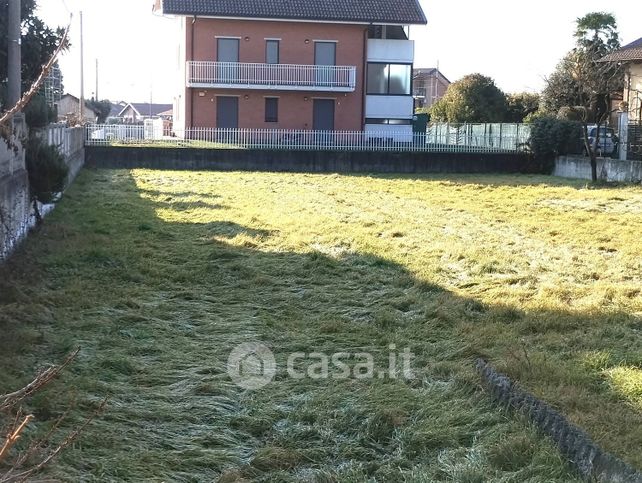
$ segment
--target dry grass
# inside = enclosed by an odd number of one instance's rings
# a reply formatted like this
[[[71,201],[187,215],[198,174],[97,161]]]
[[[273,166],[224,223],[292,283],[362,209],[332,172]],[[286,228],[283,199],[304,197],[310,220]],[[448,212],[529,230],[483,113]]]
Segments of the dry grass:
[[[53,477],[90,480],[220,481],[572,481],[573,475],[552,447],[532,430],[493,408],[478,387],[470,362],[480,354],[566,414],[608,449],[641,468],[642,412],[638,379],[642,365],[642,243],[642,189],[629,187],[589,188],[549,177],[410,177],[136,171],[85,171],[40,233],[31,238],[0,276],[1,356],[0,390],[24,380],[37,360],[57,357],[78,343],[84,349],[68,380],[88,402],[110,396],[110,411],[50,470]],[[291,351],[371,351],[379,362],[386,361],[388,344],[411,348],[416,355],[414,381],[293,381],[281,369],[274,383],[257,392],[242,392],[225,376],[225,363],[231,347],[247,340],[262,340],[272,347],[281,366]],[[34,401],[34,409],[54,418],[58,408],[54,397]]]

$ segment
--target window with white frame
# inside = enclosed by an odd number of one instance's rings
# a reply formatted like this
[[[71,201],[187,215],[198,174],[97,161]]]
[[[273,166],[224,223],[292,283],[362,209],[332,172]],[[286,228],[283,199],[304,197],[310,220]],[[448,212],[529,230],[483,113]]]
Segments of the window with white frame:
[[[369,62],[367,68],[367,95],[411,95],[411,90],[412,64],[395,64],[379,63]]]

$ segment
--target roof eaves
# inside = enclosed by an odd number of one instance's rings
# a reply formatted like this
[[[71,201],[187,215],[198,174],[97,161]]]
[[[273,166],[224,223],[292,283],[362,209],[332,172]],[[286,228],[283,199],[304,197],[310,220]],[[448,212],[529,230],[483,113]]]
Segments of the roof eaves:
[[[254,14],[254,15],[238,13],[233,15],[229,15],[221,13],[204,12],[200,9],[193,8],[191,9],[166,6],[167,0],[162,0],[162,12],[167,15],[190,16],[207,18],[234,19],[264,20],[304,22],[335,23],[363,24],[367,25],[372,24],[395,25],[427,25],[427,19],[418,0],[413,0],[415,11],[409,16],[414,16],[419,17],[413,20],[403,19],[362,18],[348,17],[331,19],[331,18],[309,15],[266,15]]]
[[[136,115],[139,116],[141,115],[139,111],[130,103],[128,103],[119,113],[118,117],[122,117],[123,114],[125,110],[127,110],[128,107],[131,107],[134,112],[135,110]]]

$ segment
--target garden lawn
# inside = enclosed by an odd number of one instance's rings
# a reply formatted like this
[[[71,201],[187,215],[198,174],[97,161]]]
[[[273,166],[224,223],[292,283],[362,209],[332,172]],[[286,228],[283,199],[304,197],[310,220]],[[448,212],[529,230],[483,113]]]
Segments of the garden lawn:
[[[570,418],[607,449],[640,469],[642,460],[642,189],[633,187],[587,188],[584,184],[547,177],[505,176],[360,176],[295,174],[85,170],[38,233],[34,234],[0,272],[0,393],[24,385],[42,364],[59,361],[75,346],[83,347],[80,356],[62,379],[29,403],[41,425],[56,418],[66,405],[71,387],[77,402],[65,427],[80,421],[97,401],[109,396],[108,410],[47,471],[47,476],[64,480],[197,481],[460,481],[569,482],[577,478],[550,443],[523,420],[492,406],[471,366],[481,355]],[[295,380],[286,374],[285,361],[291,352],[370,352],[378,366],[387,367],[390,344],[413,351],[414,379]],[[274,351],[279,369],[273,383],[250,392],[235,386],[226,373],[227,356],[238,343],[261,341]]]

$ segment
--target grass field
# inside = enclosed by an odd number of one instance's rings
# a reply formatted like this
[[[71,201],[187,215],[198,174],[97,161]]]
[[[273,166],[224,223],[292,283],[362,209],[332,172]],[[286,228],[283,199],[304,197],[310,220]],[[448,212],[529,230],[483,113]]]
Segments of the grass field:
[[[82,354],[63,379],[30,403],[40,421],[54,420],[65,404],[65,387],[73,387],[79,403],[68,424],[81,420],[90,403],[110,397],[108,411],[48,471],[48,476],[72,481],[346,481],[569,482],[576,478],[551,444],[523,421],[496,409],[481,389],[471,363],[481,355],[568,416],[606,448],[640,469],[642,456],[642,188],[594,187],[548,177],[470,176],[425,177],[85,170],[44,225],[0,272],[0,393],[25,383],[40,364],[59,360],[78,344]],[[413,350],[415,379],[294,380],[282,368],[290,352],[371,352],[379,366],[387,363],[390,344]],[[228,354],[238,343],[261,340],[274,351],[279,367],[275,380],[263,389],[247,392],[234,385],[225,372]]]

